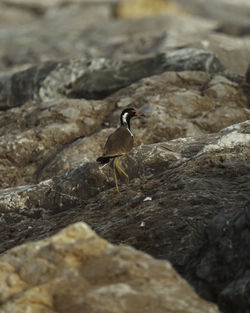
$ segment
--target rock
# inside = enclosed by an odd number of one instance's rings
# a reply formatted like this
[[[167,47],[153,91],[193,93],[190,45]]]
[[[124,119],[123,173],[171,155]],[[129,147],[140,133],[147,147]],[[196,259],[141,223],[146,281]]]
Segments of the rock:
[[[119,90],[103,100],[93,100],[67,99],[68,95],[57,94],[67,85],[66,81],[71,79],[71,73],[78,68],[73,66],[69,72],[68,65],[62,64],[50,72],[46,78],[35,87],[29,86],[26,93],[23,87],[24,98],[29,94],[36,100],[29,101],[21,106],[0,112],[0,156],[1,174],[0,183],[2,187],[13,187],[18,185],[33,184],[63,173],[83,163],[95,161],[98,156],[102,151],[107,136],[118,124],[122,106],[133,106],[145,113],[147,117],[139,121],[133,121],[132,127],[136,140],[135,145],[155,143],[187,136],[198,136],[210,132],[216,132],[223,128],[250,118],[245,89],[238,83],[218,74],[210,74],[205,72],[205,65],[212,56],[197,50],[190,51],[190,60],[184,58],[183,51],[179,50],[174,58],[156,57],[150,76]],[[204,71],[165,72],[157,75],[153,75],[157,71],[164,71],[169,65],[172,69],[180,56],[176,71],[182,67],[195,68],[198,63],[190,61],[207,55],[207,62],[204,57]],[[100,71],[97,69],[92,82],[97,93],[101,91],[102,85],[94,84],[95,78]],[[104,125],[112,126],[111,130],[105,129]],[[119,66],[114,72],[119,76]],[[23,79],[24,75],[20,75],[20,86]],[[131,62],[132,78],[134,69]],[[140,75],[144,75],[147,71],[143,70]],[[128,71],[127,76],[129,82],[130,76]],[[15,100],[11,105],[16,105]],[[146,64],[145,60],[140,64]],[[198,67],[202,66],[201,61]],[[11,92],[9,96],[13,98]]]
[[[203,72],[193,72],[186,71],[178,73],[174,72],[165,73],[145,79],[118,92],[111,97],[115,102],[125,98],[127,103],[136,103],[137,108],[145,113],[146,117],[142,122],[133,125],[134,132],[140,143],[152,143],[169,140],[180,137],[195,136],[210,132],[215,132],[239,121],[243,121],[249,118],[248,105],[244,93],[238,85],[219,75],[213,77]],[[114,112],[109,121],[110,125],[115,126],[119,115],[120,109]]]
[[[190,0],[188,3],[184,0],[173,0],[190,12],[196,15],[202,16],[206,18],[210,18],[215,19],[221,21],[228,21],[241,23],[244,22],[249,22],[250,8],[249,1],[245,0],[234,1],[228,0],[221,0],[219,3],[215,0],[211,0],[209,3],[202,0]]]
[[[249,23],[236,23],[232,22],[228,21],[230,22],[224,22],[220,24],[216,30],[216,31],[220,33],[224,33],[228,35],[235,36],[246,36],[250,34]]]
[[[59,151],[80,137],[89,135],[97,130],[100,126],[105,115],[112,110],[114,103],[106,104],[106,111],[103,111],[103,107],[101,103],[97,101],[93,103],[83,100],[67,100],[60,99],[53,101],[44,103],[40,106],[28,104],[10,111],[2,112],[1,117],[1,127],[2,135],[0,139],[0,152],[1,158],[0,162],[1,168],[1,176],[0,181],[2,187],[13,186],[36,182],[42,168],[54,159]],[[82,162],[83,157],[81,156],[78,163]]]
[[[250,65],[249,63],[246,73],[246,80],[249,85],[250,85]]]
[[[7,27],[0,30],[0,67],[1,71],[19,70],[44,61],[57,60],[71,57],[92,59],[97,58],[103,58],[127,59],[133,57],[144,57],[154,53],[165,53],[170,50],[182,47],[199,48],[216,54],[223,65],[243,76],[247,66],[250,46],[248,38],[237,38],[217,32],[222,20],[249,25],[249,6],[245,5],[245,9],[239,9],[238,5],[227,4],[223,3],[219,5],[214,4],[209,6],[196,0],[189,4],[188,10],[193,7],[196,12],[205,7],[205,16],[211,15],[211,10],[218,15],[218,19],[206,19],[191,15],[184,15],[178,12],[167,15],[129,21],[114,19],[115,8],[123,5],[123,3],[117,4],[113,1],[107,1],[83,2],[75,1],[65,6],[60,2],[39,4],[35,2],[18,4],[23,6],[18,17],[6,19]],[[165,1],[158,1],[169,8],[177,8],[176,4],[170,4]],[[22,21],[22,28],[12,26],[18,20]],[[17,10],[18,5],[13,5],[13,1],[8,6],[8,10],[12,4],[13,10]],[[25,18],[21,16],[22,12],[29,15]],[[229,7],[231,12],[228,18],[227,11]],[[6,1],[2,12],[6,11]],[[220,18],[223,13],[226,18]],[[22,38],[27,38],[24,44]],[[236,11],[243,13],[236,15]],[[99,23],[92,23],[96,19]],[[27,11],[27,7],[32,8]]]
[[[141,249],[159,258],[167,258],[179,269],[185,261],[187,252],[193,249],[192,235],[197,228],[207,224],[211,218],[222,211],[231,212],[244,205],[249,196],[248,188],[249,178],[249,166],[248,162],[250,141],[249,122],[244,122],[225,129],[218,133],[196,137],[182,138],[150,145],[143,145],[136,148],[128,155],[120,160],[121,165],[128,173],[130,177],[130,185],[126,186],[120,177],[119,183],[121,194],[116,194],[112,170],[107,166],[101,169],[96,162],[83,164],[74,168],[70,171],[35,185],[0,190],[1,236],[0,252],[28,240],[39,239],[49,235],[73,222],[84,220],[100,234],[112,242],[119,243],[125,243]],[[148,197],[152,197],[151,201],[143,201]]]
[[[114,244],[128,244],[157,258],[169,260],[180,274],[195,286],[197,292],[208,299],[218,302],[224,313],[246,311],[249,276],[246,259],[247,219],[241,211],[249,201],[250,102],[249,89],[249,39],[246,35],[249,23],[249,1],[240,0],[233,4],[231,0],[205,2],[200,0],[178,1],[178,5],[188,5],[191,11],[196,11],[199,15],[175,13],[130,20],[118,20],[117,9],[122,4],[116,0],[70,1],[56,0],[39,3],[33,0],[7,0],[0,3],[0,230],[0,253],[9,254],[7,250],[27,242],[48,238],[70,224],[85,221],[100,235]],[[81,288],[77,292],[77,298],[71,292],[78,278],[81,286],[87,286],[82,273],[65,267],[67,292],[53,298],[54,287],[61,291],[58,275],[53,281],[39,284],[50,273],[72,259],[72,255],[58,264],[54,249],[47,263],[38,257],[36,262],[24,260],[16,251],[16,264],[6,262],[0,268],[12,275],[3,286],[3,293],[11,289],[6,308],[11,312],[24,312],[24,293],[37,310],[45,303],[41,310],[75,312],[84,300]],[[117,177],[121,194],[116,193],[111,162],[101,169],[95,160],[101,153],[107,137],[117,127],[121,111],[126,107],[133,107],[147,115],[144,119],[134,119],[130,125],[135,139],[134,149],[120,160],[120,164],[129,173],[130,183],[126,186],[124,177]],[[224,220],[238,219],[237,213],[242,214],[244,223],[223,234]],[[91,304],[98,303],[93,296],[83,310],[102,311]],[[30,244],[32,252],[36,256],[35,244]],[[64,297],[69,306],[62,308]],[[45,254],[55,246],[51,243]],[[236,242],[232,249],[228,242]],[[21,278],[27,271],[27,280]],[[21,269],[13,268],[18,262]],[[221,269],[221,259],[226,265]],[[73,260],[79,255],[77,249]],[[150,307],[149,312],[157,311]],[[179,305],[180,297],[175,302]]]
[[[87,65],[88,69],[74,82],[72,82],[65,92],[69,98],[102,99],[122,88],[123,88],[140,79],[154,74],[163,72],[165,70],[164,66],[166,61],[164,55],[157,55],[148,59],[135,60],[134,62],[120,61],[111,61],[103,59],[89,61]]]
[[[83,40],[86,42],[85,47],[91,46],[91,51],[88,50],[88,55],[95,56],[129,60],[133,56],[141,57],[149,56],[153,53],[165,53],[180,47],[185,47],[185,37],[192,38],[191,43],[200,34],[204,35],[210,32],[218,26],[218,22],[214,21],[201,19],[194,16],[184,15],[167,14],[167,15],[128,20],[112,20],[101,25],[95,25],[84,30],[79,40]]]
[[[248,301],[249,287],[249,251],[248,246],[250,235],[250,202],[247,202],[244,207],[239,206],[237,210],[225,213],[221,213],[213,218],[213,220],[208,224],[199,240],[200,247],[191,255],[186,264],[187,270],[189,273],[190,280],[199,290],[201,295],[212,301],[216,301],[223,312],[247,312],[249,305]]]
[[[173,3],[161,0],[123,0],[119,2],[118,2],[116,6],[116,16],[119,18],[141,18],[147,16],[153,16],[159,14],[173,13],[176,14],[185,14],[186,12],[180,8],[177,4],[173,4]]]
[[[36,1],[18,1],[6,0],[1,5],[1,14],[4,27],[1,27],[0,34],[0,69],[4,71],[15,70],[19,70],[24,67],[28,67],[44,61],[58,60],[71,57],[78,57],[78,58],[92,55],[85,53],[90,47],[86,49],[84,41],[81,43],[81,32],[96,20],[101,23],[112,18],[114,8],[114,4],[113,0],[101,1],[72,1],[66,5],[62,0],[48,1],[40,3]],[[21,23],[22,27],[16,27],[20,25]],[[27,39],[24,42],[23,38]],[[74,49],[76,53],[73,53]]]
[[[203,37],[196,41],[196,43],[191,43],[190,46],[196,48],[204,49],[209,52],[215,54],[219,59],[223,65],[225,67],[229,69],[233,72],[242,75],[246,72],[247,66],[249,61],[250,45],[250,41],[249,37],[243,38],[236,37],[236,38],[223,34],[215,34],[211,33],[207,37]]]
[[[48,101],[63,97],[71,98],[102,99],[120,89],[125,87],[142,78],[167,71],[200,70],[211,73],[215,73],[223,70],[219,61],[214,55],[201,50],[189,49],[184,49],[165,54],[155,55],[154,57],[131,61],[120,61],[104,59],[98,59],[88,60],[84,59],[63,61],[59,62],[46,62],[46,63],[9,76],[2,76],[0,79],[0,107],[3,109],[19,106],[31,101]]]
[[[13,107],[20,106],[29,101],[34,100],[38,98],[38,94],[42,83],[52,70],[56,68],[56,62],[49,62],[37,67],[33,67],[21,72],[13,74],[10,78],[8,74],[8,76],[4,76],[0,78],[0,106],[1,110],[5,110]]]
[[[167,53],[167,61],[165,67],[166,70],[171,71],[182,71],[189,70],[204,71],[210,73],[217,73],[223,71],[223,67],[220,62],[215,55],[212,54],[203,50],[199,50],[190,48],[185,48],[187,49],[182,49],[174,51]]]
[[[12,250],[0,257],[2,287],[0,308],[2,313],[13,312],[52,312],[139,312],[197,312],[219,312],[216,306],[199,298],[188,284],[178,275],[167,261],[156,260],[151,257],[128,246],[114,246],[98,236],[84,223],[78,223],[70,226],[52,237],[45,240],[26,244]]]
[[[71,144],[70,144],[59,152],[56,155],[52,160],[48,161],[45,165],[41,170],[39,174],[39,180],[45,179],[51,176],[51,172],[55,175],[60,175],[77,166],[81,164],[90,162],[96,160],[98,153],[101,154],[103,147],[104,143],[109,135],[116,129],[114,128],[107,128],[109,129],[104,129],[89,136],[82,138],[78,139]]]

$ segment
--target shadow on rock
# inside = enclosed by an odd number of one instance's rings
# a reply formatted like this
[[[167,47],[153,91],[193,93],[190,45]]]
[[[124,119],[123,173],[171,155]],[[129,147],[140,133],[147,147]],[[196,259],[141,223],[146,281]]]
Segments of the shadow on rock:
[[[249,248],[250,236],[250,201],[248,201],[244,207],[227,213],[222,213],[214,217],[205,229],[202,235],[200,234],[197,246],[197,250],[193,251],[185,266],[186,277],[196,288],[200,295],[211,301],[217,302],[223,312],[232,313],[238,313],[247,312],[249,308],[250,276],[249,265],[250,267],[250,252]]]

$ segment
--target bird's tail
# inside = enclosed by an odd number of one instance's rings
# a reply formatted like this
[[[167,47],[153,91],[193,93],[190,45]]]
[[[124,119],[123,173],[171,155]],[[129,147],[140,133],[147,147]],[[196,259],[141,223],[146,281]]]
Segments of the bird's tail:
[[[98,158],[95,160],[101,164],[105,164],[109,162],[110,158],[108,157],[104,157],[102,156]]]

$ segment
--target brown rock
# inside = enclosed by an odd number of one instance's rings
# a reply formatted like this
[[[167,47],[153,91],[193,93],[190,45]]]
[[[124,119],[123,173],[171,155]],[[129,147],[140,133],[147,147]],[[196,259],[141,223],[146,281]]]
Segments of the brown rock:
[[[82,138],[78,139],[71,144],[66,147],[54,157],[51,161],[47,163],[41,171],[39,176],[39,180],[47,178],[51,176],[51,173],[54,173],[54,175],[58,175],[62,174],[76,166],[77,166],[83,163],[87,163],[96,160],[97,156],[103,149],[104,143],[106,142],[107,138],[115,129],[113,128],[106,128],[89,136]]]
[[[7,250],[20,244],[46,238],[73,222],[85,221],[102,236],[113,243],[131,245],[158,258],[168,259],[181,274],[197,288],[197,292],[208,300],[218,303],[225,313],[242,313],[248,309],[249,279],[249,254],[247,249],[249,241],[249,141],[249,103],[249,1],[215,0],[175,0],[199,16],[170,14],[130,20],[115,19],[114,10],[116,0],[98,1],[80,1],[46,0],[40,3],[34,0],[6,0],[0,3],[0,70],[7,73],[0,73],[0,183],[2,188],[0,192],[0,252],[8,254]],[[30,302],[37,311],[79,311],[87,289],[89,300],[83,310],[105,311],[106,300],[112,299],[117,313],[121,298],[107,297],[111,292],[124,291],[124,281],[115,282],[117,288],[99,286],[95,279],[102,269],[101,283],[106,273],[113,273],[109,266],[97,268],[104,259],[87,261],[81,253],[82,240],[74,253],[68,253],[63,243],[59,255],[54,250],[55,246],[49,238],[43,251],[32,248],[20,254],[14,249],[12,262],[0,262],[1,281],[0,302],[8,307],[8,312],[24,312],[23,306]],[[115,193],[112,164],[100,168],[95,161],[109,133],[117,127],[120,113],[128,105],[144,112],[147,117],[140,121],[134,120],[131,125],[135,138],[135,146],[131,153],[121,158],[121,166],[130,174],[130,184],[126,185],[123,177],[118,177],[121,194]],[[162,4],[170,8],[169,3],[151,0],[152,5]],[[164,301],[156,304],[157,308],[170,299],[164,294]],[[122,297],[128,306],[132,303],[127,295]],[[129,266],[133,271],[137,265],[135,258],[130,258],[135,265]],[[57,276],[57,270],[65,269],[62,276]],[[94,302],[99,305],[103,300],[101,308],[92,307]],[[81,264],[88,265],[85,273]],[[179,306],[181,297],[174,300]],[[144,303],[144,294],[139,300]]]
[[[60,313],[81,312],[157,312],[219,312],[216,306],[199,298],[188,284],[178,275],[167,261],[159,261],[143,253],[126,246],[114,246],[99,237],[84,223],[77,223],[65,229],[56,235],[43,241],[25,244],[10,251],[0,258],[1,266],[1,284],[2,288],[0,309],[2,313],[13,312],[56,312]]]
[[[1,215],[0,226],[1,234],[0,251],[3,252],[10,248],[26,241],[37,240],[52,234],[69,224],[79,221],[86,221],[100,234],[112,242],[117,244],[126,243],[145,251],[159,258],[169,259],[174,265],[185,277],[189,278],[189,272],[183,271],[188,256],[201,247],[196,245],[196,238],[200,236],[204,228],[214,216],[221,212],[238,212],[245,204],[249,196],[249,146],[250,142],[249,121],[228,127],[218,133],[196,137],[181,138],[170,141],[137,147],[128,155],[121,160],[121,165],[129,173],[130,183],[128,187],[119,177],[119,185],[121,194],[116,193],[111,169],[107,166],[101,170],[95,162],[81,165],[64,174],[32,186],[22,186],[10,189],[1,189],[0,194],[0,211]],[[209,278],[203,285],[197,282],[196,286],[206,286],[196,290],[204,294],[214,295],[210,300],[216,301],[221,288],[210,282]],[[17,278],[16,283],[17,288],[23,288],[23,284]],[[231,277],[227,282],[234,282],[237,277]],[[237,301],[234,297],[230,296],[230,301]],[[42,269],[43,263],[38,263]],[[239,251],[245,251],[242,247]],[[215,289],[218,293],[214,294]]]
[[[180,14],[185,14],[185,11],[180,8],[177,4],[173,4],[173,3],[161,0],[122,0],[117,3],[116,10],[116,16],[119,18],[141,18],[147,16],[153,16],[159,14],[169,13]]]
[[[150,145],[143,145],[136,148],[128,155],[120,160],[121,166],[129,173],[130,179],[129,186],[119,177],[119,184],[122,195],[116,194],[112,171],[109,166],[100,169],[97,162],[82,164],[59,176],[32,186],[26,186],[0,190],[0,210],[4,216],[0,224],[1,234],[0,252],[28,240],[34,240],[51,234],[70,223],[83,220],[87,222],[106,238],[117,243],[124,242],[144,250],[158,257],[164,257],[179,265],[184,261],[186,251],[193,245],[189,242],[191,234],[199,225],[203,225],[216,214],[222,210],[234,210],[243,205],[249,195],[249,144],[250,140],[249,129],[249,122],[247,121],[227,128],[218,133],[196,137],[181,138],[167,142],[162,142]],[[152,200],[144,201],[148,196]],[[159,229],[159,219],[162,225]]]
[[[113,104],[111,103],[106,105],[106,111],[103,110],[102,103],[98,101],[93,102],[82,100],[65,100],[61,99],[53,102],[48,102],[44,103],[40,106],[28,104],[19,108],[14,109],[1,114],[2,135],[0,139],[0,154],[1,158],[0,163],[1,168],[0,185],[3,187],[20,185],[35,182],[41,170],[50,160],[55,158],[57,154],[61,149],[74,141],[79,137],[88,136],[101,126],[102,120],[106,114],[112,110]],[[83,157],[79,156],[80,164]]]
[[[216,132],[223,128],[235,123],[241,122],[249,118],[248,101],[243,90],[239,84],[221,75],[214,75],[199,71],[183,71],[179,72],[168,72],[148,77],[120,90],[101,101],[94,100],[60,99],[40,103],[36,101],[32,103],[28,102],[20,107],[0,112],[0,155],[1,175],[0,182],[2,187],[8,187],[33,183],[61,174],[80,164],[95,160],[102,150],[108,134],[118,125],[120,112],[124,106],[134,106],[145,113],[146,118],[140,121],[133,121],[132,126],[136,141],[135,145],[154,143],[187,136],[196,136],[211,132]],[[111,126],[111,130],[103,129],[104,125]],[[116,103],[118,108],[114,110]]]

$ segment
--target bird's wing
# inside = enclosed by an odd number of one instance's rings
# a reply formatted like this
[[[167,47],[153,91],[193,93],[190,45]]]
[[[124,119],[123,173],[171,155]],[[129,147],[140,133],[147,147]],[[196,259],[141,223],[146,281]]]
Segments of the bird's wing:
[[[132,148],[133,146],[133,137],[131,132],[125,127],[120,127],[113,133],[109,136],[105,145],[104,150],[104,155],[102,156],[116,156],[128,153]]]

